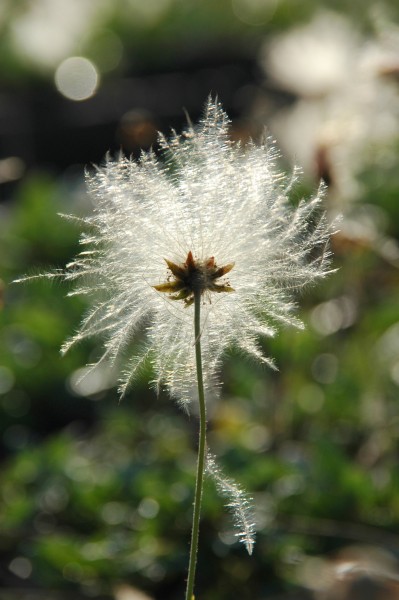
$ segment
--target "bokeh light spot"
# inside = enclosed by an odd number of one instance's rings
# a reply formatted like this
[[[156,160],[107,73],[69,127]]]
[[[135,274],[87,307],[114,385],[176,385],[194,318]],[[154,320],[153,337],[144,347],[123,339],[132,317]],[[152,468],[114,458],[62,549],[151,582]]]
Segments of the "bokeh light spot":
[[[123,45],[121,40],[113,31],[105,30],[100,32],[96,41],[91,45],[91,54],[102,73],[111,71],[116,68],[117,68],[121,61],[123,56]]]
[[[16,156],[10,156],[1,160],[0,161],[0,183],[4,183],[17,180],[22,177],[25,170],[25,165],[24,161],[20,158]]]
[[[30,409],[31,402],[29,398],[26,393],[21,390],[13,390],[12,392],[5,395],[2,400],[2,408],[8,415],[12,417],[19,418],[27,415]],[[0,394],[1,392],[1,379],[0,380]],[[1,377],[1,371],[0,376]]]
[[[144,498],[140,503],[138,508],[138,512],[140,516],[147,519],[151,519],[155,517],[158,513],[159,509],[159,503],[155,499],[151,498]]]
[[[4,394],[10,391],[14,385],[15,379],[13,372],[9,368],[4,366],[0,366],[0,394]]]
[[[97,69],[91,61],[84,57],[77,56],[70,57],[61,62],[56,71],[55,76],[55,83],[59,92],[67,98],[76,101],[81,101],[89,98],[94,95],[98,87],[99,81],[99,74]]]
[[[131,110],[124,114],[120,122],[118,134],[118,137],[122,146],[127,150],[131,151],[140,148],[150,148],[157,140],[158,134],[156,125],[152,116],[148,111],[137,109]]]
[[[102,509],[101,514],[103,521],[110,525],[117,525],[121,523],[125,520],[127,514],[127,510],[125,505],[121,503],[117,502],[110,502],[106,503]]]
[[[32,566],[31,561],[24,557],[18,556],[11,561],[9,565],[9,570],[18,577],[22,579],[26,579],[29,578],[32,572]]]
[[[313,362],[311,368],[314,379],[318,382],[324,384],[329,384],[334,382],[337,376],[338,370],[338,360],[336,356],[332,354],[328,353],[324,353],[317,356]]]
[[[297,398],[298,403],[302,410],[310,414],[314,414],[318,412],[322,407],[324,403],[325,399],[325,395],[323,390],[318,386],[314,384],[309,384],[304,386],[299,390]]]
[[[347,296],[343,296],[338,298],[327,301],[320,304],[313,309],[310,317],[313,328],[322,335],[330,335],[342,329],[348,328],[356,321],[357,315],[357,308],[352,298]]]
[[[112,386],[113,381],[111,377],[110,373],[107,369],[103,369],[102,371],[94,369],[91,367],[83,367],[74,371],[67,380],[67,386],[70,392],[75,396],[90,397],[94,400],[98,399],[100,393]]]

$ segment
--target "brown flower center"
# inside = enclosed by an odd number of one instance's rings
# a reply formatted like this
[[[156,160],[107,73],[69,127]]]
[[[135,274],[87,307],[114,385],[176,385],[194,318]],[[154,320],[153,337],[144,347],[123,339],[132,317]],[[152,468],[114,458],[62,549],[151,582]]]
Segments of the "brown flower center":
[[[181,264],[176,264],[166,259],[165,260],[171,273],[168,277],[167,282],[153,286],[157,291],[169,294],[170,299],[175,300],[183,300],[187,306],[191,305],[194,301],[194,297],[197,293],[202,294],[207,291],[216,292],[230,292],[235,291],[228,282],[217,282],[221,277],[230,272],[235,263],[230,263],[219,268],[215,262],[214,256],[202,261],[194,259],[192,252],[189,250],[185,262]]]

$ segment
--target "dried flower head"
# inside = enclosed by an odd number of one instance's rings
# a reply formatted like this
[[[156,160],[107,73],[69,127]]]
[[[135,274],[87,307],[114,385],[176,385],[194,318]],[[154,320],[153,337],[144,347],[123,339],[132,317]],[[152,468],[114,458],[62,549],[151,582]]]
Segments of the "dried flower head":
[[[210,99],[198,127],[189,126],[182,136],[174,134],[170,142],[160,135],[164,160],[159,160],[153,152],[143,153],[139,162],[125,158],[111,159],[93,175],[88,176],[89,189],[96,201],[95,213],[84,220],[90,231],[80,241],[87,248],[67,268],[64,279],[82,282],[75,292],[93,296],[94,302],[76,335],[64,345],[64,350],[84,338],[98,334],[105,336],[105,351],[100,361],[114,361],[130,352],[129,344],[140,330],[145,333],[143,345],[128,362],[121,379],[121,394],[146,358],[153,364],[156,386],[163,386],[184,405],[190,402],[196,385],[194,349],[193,302],[194,292],[200,290],[203,300],[201,315],[201,338],[206,390],[214,389],[215,378],[223,352],[232,345],[271,365],[258,344],[259,336],[272,336],[277,324],[302,325],[293,314],[292,292],[325,276],[328,270],[328,253],[326,247],[330,231],[320,211],[321,191],[308,202],[303,201],[294,209],[289,202],[288,194],[296,176],[287,181],[276,167],[277,152],[268,139],[259,147],[251,143],[244,149],[229,140],[229,121],[219,104]]]
[[[230,292],[234,290],[228,282],[217,282],[221,278],[233,268],[234,262],[219,268],[216,264],[213,256],[205,260],[195,260],[190,249],[184,264],[178,265],[166,259],[165,260],[174,278],[172,281],[168,276],[168,282],[153,286],[158,291],[170,294],[170,299],[175,300],[184,300],[187,306],[191,305],[194,301],[195,292],[199,291],[202,296],[206,291],[221,292]]]

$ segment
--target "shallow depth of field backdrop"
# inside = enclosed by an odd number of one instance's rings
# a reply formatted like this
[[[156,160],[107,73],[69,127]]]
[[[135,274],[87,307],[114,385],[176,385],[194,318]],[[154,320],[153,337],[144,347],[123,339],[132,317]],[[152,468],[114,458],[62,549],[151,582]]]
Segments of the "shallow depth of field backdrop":
[[[99,354],[97,343],[88,341],[61,358],[58,347],[77,326],[85,306],[79,298],[65,298],[67,288],[42,281],[17,286],[10,283],[18,276],[64,266],[76,253],[79,230],[57,213],[87,214],[92,208],[82,183],[85,166],[101,162],[107,151],[138,155],[141,148],[156,147],[157,132],[184,128],[186,111],[195,122],[209,93],[217,94],[232,120],[231,137],[244,143],[267,127],[284,153],[283,169],[298,163],[305,173],[301,186],[293,190],[293,203],[313,189],[321,177],[330,185],[325,207],[331,216],[342,213],[341,227],[332,244],[338,272],[299,299],[306,331],[283,330],[264,350],[275,358],[280,372],[268,371],[235,355],[225,359],[222,398],[209,409],[209,441],[226,473],[238,480],[254,496],[259,532],[252,558],[235,540],[232,523],[210,481],[204,497],[196,597],[211,600],[399,599],[399,473],[398,468],[399,394],[399,7],[396,1],[275,0],[1,0],[0,9],[0,456],[0,600],[146,600],[176,600],[183,597],[192,509],[197,420],[182,413],[167,396],[156,397],[147,385],[152,373],[144,373],[121,404],[114,389],[115,374],[105,372],[80,380],[85,365]]]

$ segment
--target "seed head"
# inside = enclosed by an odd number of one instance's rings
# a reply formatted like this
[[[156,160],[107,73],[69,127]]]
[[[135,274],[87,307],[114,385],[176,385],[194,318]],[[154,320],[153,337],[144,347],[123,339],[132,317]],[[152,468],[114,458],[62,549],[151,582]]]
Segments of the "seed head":
[[[173,277],[165,283],[153,286],[157,291],[170,294],[169,298],[173,300],[184,300],[186,307],[193,303],[195,293],[203,294],[207,291],[216,292],[232,292],[234,290],[227,281],[223,283],[217,281],[221,278],[233,268],[234,262],[221,267],[216,266],[214,257],[210,257],[204,261],[194,259],[191,249],[187,255],[186,261],[182,264],[178,265],[167,259],[165,260]]]
[[[190,126],[181,136],[174,134],[169,141],[160,135],[162,160],[152,152],[142,154],[139,162],[122,157],[111,159],[93,175],[88,175],[89,190],[96,203],[94,214],[84,220],[88,230],[80,239],[85,250],[66,268],[64,279],[80,282],[75,291],[92,297],[92,305],[76,335],[64,345],[64,351],[79,340],[98,334],[105,338],[105,349],[100,363],[124,360],[120,392],[124,392],[144,360],[151,361],[157,387],[165,386],[168,392],[186,406],[195,395],[195,376],[193,300],[197,291],[202,296],[201,333],[205,386],[208,393],[217,387],[219,365],[224,351],[233,346],[270,365],[259,344],[259,337],[274,335],[277,326],[283,324],[302,326],[294,314],[293,291],[324,277],[328,271],[328,241],[330,229],[320,211],[322,188],[309,202],[301,201],[295,209],[287,198],[298,173],[287,179],[276,167],[278,154],[273,143],[267,139],[259,146],[251,143],[244,149],[229,140],[229,121],[219,104],[209,99],[202,119],[197,127]],[[130,347],[140,334],[142,347]]]

